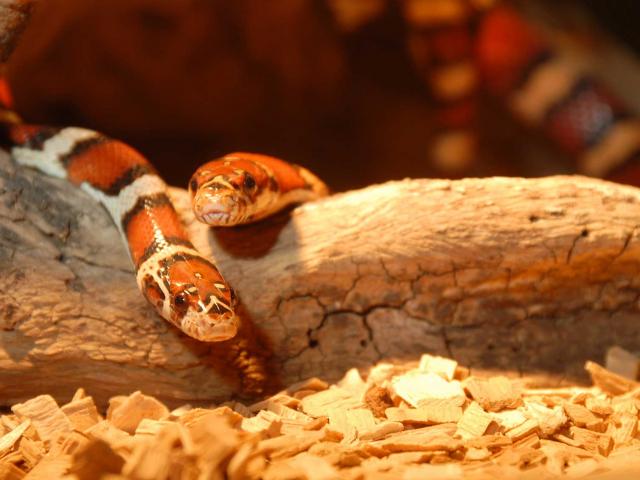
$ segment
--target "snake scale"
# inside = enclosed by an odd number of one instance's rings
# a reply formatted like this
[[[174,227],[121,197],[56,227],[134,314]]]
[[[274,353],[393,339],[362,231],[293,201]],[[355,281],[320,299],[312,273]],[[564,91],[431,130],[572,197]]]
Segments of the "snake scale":
[[[224,341],[234,337],[239,327],[239,319],[235,312],[236,296],[213,263],[198,252],[190,241],[167,192],[166,185],[149,161],[131,146],[92,130],[74,127],[58,128],[26,124],[14,113],[8,85],[3,80],[0,84],[0,121],[6,142],[10,145],[12,158],[20,165],[35,168],[51,176],[65,179],[78,186],[105,207],[119,230],[128,249],[135,269],[138,286],[144,296],[162,317],[191,337],[206,342]],[[192,176],[189,187],[194,213],[198,219],[212,226],[230,226],[248,223],[268,216],[291,204],[308,201],[326,195],[327,187],[316,176],[304,168],[269,156],[246,153],[234,153],[204,164]]]

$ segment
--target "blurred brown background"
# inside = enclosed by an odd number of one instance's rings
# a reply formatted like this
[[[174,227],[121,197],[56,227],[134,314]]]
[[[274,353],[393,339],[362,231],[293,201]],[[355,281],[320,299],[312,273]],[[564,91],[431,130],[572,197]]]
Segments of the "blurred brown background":
[[[406,53],[406,29],[396,2],[390,1],[384,10],[354,31],[346,32],[337,21],[332,0],[234,0],[176,0],[161,2],[150,0],[47,0],[39,3],[28,28],[8,66],[19,112],[30,122],[63,125],[72,124],[94,128],[127,141],[147,154],[171,183],[184,186],[192,171],[205,160],[233,150],[257,151],[272,154],[308,166],[323,176],[335,191],[407,176],[424,177],[444,174],[429,165],[426,154],[434,131],[433,106]],[[629,96],[638,73],[633,50],[639,48],[636,20],[640,17],[640,2],[599,0],[555,2],[547,1],[515,3],[525,15],[546,32],[555,43],[588,55],[595,66],[605,67],[615,90]],[[479,123],[480,145],[478,160],[465,175],[538,175],[572,171],[572,164],[539,136],[516,123],[497,100],[482,97]],[[635,77],[626,74],[633,67]]]

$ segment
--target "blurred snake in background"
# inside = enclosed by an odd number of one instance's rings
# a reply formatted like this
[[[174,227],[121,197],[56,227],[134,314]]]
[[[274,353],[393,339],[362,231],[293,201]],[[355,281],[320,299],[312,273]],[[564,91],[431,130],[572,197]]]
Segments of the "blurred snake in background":
[[[476,122],[480,95],[485,92],[500,99],[518,119],[541,133],[574,160],[579,173],[640,186],[640,120],[635,112],[613,94],[599,79],[575,66],[522,15],[506,1],[492,0],[366,0],[358,2],[347,0],[328,0],[337,22],[345,32],[356,31],[396,4],[406,25],[408,54],[434,105],[438,129],[429,154],[430,162],[446,176],[465,174],[477,156]]]

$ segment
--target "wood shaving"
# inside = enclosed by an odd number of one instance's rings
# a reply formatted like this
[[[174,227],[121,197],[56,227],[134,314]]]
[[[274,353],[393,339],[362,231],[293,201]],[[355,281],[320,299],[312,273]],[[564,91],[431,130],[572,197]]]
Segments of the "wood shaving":
[[[0,416],[0,479],[63,479],[67,480],[122,479],[213,478],[235,480],[253,479],[354,480],[410,479],[561,478],[634,478],[640,471],[640,435],[638,430],[640,390],[634,382],[590,362],[586,365],[598,388],[520,389],[519,383],[502,377],[456,379],[461,367],[454,361],[425,354],[420,362],[401,366],[380,365],[371,370],[377,375],[363,379],[357,370],[350,370],[343,380],[332,386],[316,378],[300,383],[248,407],[235,401],[213,408],[196,408],[186,405],[170,412],[159,400],[139,392],[113,398],[104,419],[85,390],[79,389],[71,401],[61,407],[47,394],[13,406],[13,415]]]

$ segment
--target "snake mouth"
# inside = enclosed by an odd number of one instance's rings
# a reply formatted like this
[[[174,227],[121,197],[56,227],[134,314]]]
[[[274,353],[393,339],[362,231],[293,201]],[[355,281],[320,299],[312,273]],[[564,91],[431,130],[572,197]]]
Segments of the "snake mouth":
[[[224,318],[220,318],[213,320],[207,315],[195,314],[187,314],[183,320],[181,325],[181,329],[190,336],[200,341],[207,342],[220,342],[231,339],[237,334],[239,326],[239,320],[237,316],[233,315]]]
[[[229,212],[215,211],[211,211],[206,213],[201,214],[201,220],[205,223],[213,226],[228,225],[231,219],[231,215]]]
[[[239,199],[232,195],[215,195],[205,194],[203,195],[197,195],[193,203],[194,212],[197,218],[202,222],[212,226],[231,226],[237,224],[241,211]]]

